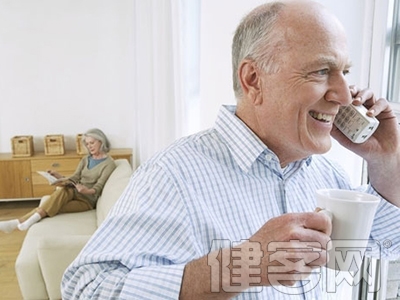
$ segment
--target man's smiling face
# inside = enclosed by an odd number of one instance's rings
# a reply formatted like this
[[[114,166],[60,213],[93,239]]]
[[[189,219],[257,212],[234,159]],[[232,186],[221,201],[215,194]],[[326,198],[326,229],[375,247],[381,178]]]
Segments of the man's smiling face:
[[[296,11],[289,10],[285,11],[277,26],[280,27],[281,36],[284,41],[279,58],[279,71],[270,75],[260,70],[261,93],[262,101],[255,108],[257,122],[256,133],[279,157],[283,165],[316,153],[325,153],[331,148],[330,132],[332,128],[334,118],[341,105],[347,105],[352,101],[345,75],[349,72],[350,64],[347,51],[347,43],[343,28],[331,15],[319,10],[310,11],[300,8]],[[306,26],[303,18],[307,18]]]

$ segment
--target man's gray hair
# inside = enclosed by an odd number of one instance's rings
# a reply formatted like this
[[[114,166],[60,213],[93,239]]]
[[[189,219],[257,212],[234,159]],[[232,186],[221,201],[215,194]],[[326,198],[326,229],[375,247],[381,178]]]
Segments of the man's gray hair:
[[[283,38],[279,36],[279,32],[274,31],[279,14],[286,5],[281,2],[277,1],[258,6],[242,19],[235,32],[232,45],[232,55],[233,87],[237,100],[243,96],[241,87],[238,76],[238,69],[240,64],[243,59],[250,59],[254,61],[258,67],[268,73],[276,73],[279,69],[279,64],[275,55],[279,53]]]

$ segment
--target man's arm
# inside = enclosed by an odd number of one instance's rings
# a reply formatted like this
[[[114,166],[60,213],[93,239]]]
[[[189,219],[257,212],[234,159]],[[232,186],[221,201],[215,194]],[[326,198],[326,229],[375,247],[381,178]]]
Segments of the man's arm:
[[[184,270],[180,295],[180,299],[184,300],[197,299],[229,299],[239,293],[226,293],[221,289],[222,284],[219,281],[220,277],[212,278],[211,273],[211,268],[208,264],[209,262],[207,256],[205,256],[187,264]],[[211,292],[211,285],[216,284],[220,287],[219,292]],[[210,255],[222,257],[216,253]],[[229,249],[224,249],[221,251],[229,251]],[[215,267],[219,268],[219,265]]]
[[[142,169],[140,179],[131,181],[105,220],[76,259],[65,272],[62,283],[63,299],[115,299],[119,298],[130,299],[134,298],[153,299],[176,299],[179,294],[184,266],[187,262],[194,259],[196,254],[191,237],[191,227],[184,207],[176,190],[169,177],[159,168],[155,167],[148,170]]]
[[[400,178],[399,174],[400,166],[400,154],[395,155],[389,155],[378,160],[370,160],[368,163],[368,173],[371,184],[379,194],[394,205],[400,208]]]
[[[398,121],[388,101],[383,98],[377,99],[370,89],[360,90],[356,87],[352,87],[351,92],[354,98],[354,104],[359,105],[364,104],[369,110],[368,114],[377,118],[381,122],[373,135],[365,142],[361,144],[355,144],[348,140],[336,127],[332,131],[332,136],[336,139],[345,147],[364,158],[368,164],[368,174],[371,184],[379,194],[394,205],[400,207],[400,178],[399,174],[400,166],[400,135]]]
[[[310,243],[309,248],[319,244],[317,257],[315,252],[302,252],[301,259],[305,262],[312,262],[303,266],[303,269],[296,273],[289,267],[287,273],[281,273],[280,284],[284,279],[285,285],[292,285],[299,281],[307,278],[315,269],[326,264],[327,260],[325,248],[329,241],[332,227],[330,218],[326,214],[312,213],[298,213],[294,214],[287,214],[271,219],[256,233],[247,241],[235,247],[236,252],[240,248],[241,269],[249,270],[245,266],[253,266],[254,256],[248,253],[257,243],[263,251],[261,259],[259,276],[241,272],[239,280],[237,276],[235,282],[241,285],[232,287],[233,276],[223,276],[220,265],[228,265],[222,262],[224,256],[230,259],[229,267],[231,268],[234,263],[231,249],[225,248],[193,261],[187,264],[184,271],[180,295],[180,299],[229,299],[251,287],[258,286],[270,286],[274,284],[268,277],[268,267],[281,266],[281,262],[286,260],[287,252],[275,253],[274,259],[270,259],[271,252],[267,252],[269,244],[275,242],[286,242],[287,249],[304,249],[304,242]],[[217,268],[218,272],[212,272]]]

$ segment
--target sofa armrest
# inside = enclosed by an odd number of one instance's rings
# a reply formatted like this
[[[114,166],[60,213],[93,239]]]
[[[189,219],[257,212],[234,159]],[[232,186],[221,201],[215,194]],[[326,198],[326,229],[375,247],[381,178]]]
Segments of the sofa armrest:
[[[66,269],[78,255],[90,238],[90,235],[82,235],[78,236],[69,236],[45,238],[38,240],[38,258],[43,277],[46,285],[48,295],[50,299],[61,299],[61,291],[60,287],[63,274]]]

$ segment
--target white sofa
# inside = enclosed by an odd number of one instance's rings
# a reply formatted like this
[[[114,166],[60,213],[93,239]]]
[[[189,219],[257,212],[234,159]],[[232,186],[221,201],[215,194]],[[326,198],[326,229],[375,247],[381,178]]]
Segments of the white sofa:
[[[35,224],[29,229],[27,233],[16,261],[15,267],[18,280],[23,299],[27,300],[40,299],[61,299],[60,283],[63,273],[67,267],[79,253],[88,240],[105,218],[113,205],[120,196],[127,185],[132,174],[132,168],[126,159],[115,160],[117,167],[110,176],[105,185],[102,194],[99,199],[95,210],[83,212],[61,214],[51,218],[46,218]],[[45,201],[50,196],[44,196],[41,201]]]

